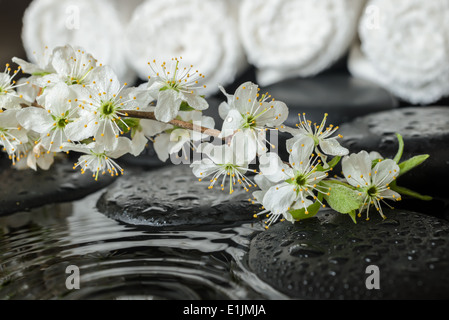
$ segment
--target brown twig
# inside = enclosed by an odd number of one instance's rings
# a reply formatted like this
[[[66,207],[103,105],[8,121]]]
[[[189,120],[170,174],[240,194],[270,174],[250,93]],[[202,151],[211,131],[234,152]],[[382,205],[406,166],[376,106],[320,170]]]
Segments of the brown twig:
[[[200,132],[207,135],[216,137],[220,137],[221,132],[219,130],[213,129],[208,128],[196,125],[192,123],[180,120],[174,119],[167,123],[187,130],[192,130],[196,132]],[[131,110],[120,110],[120,114],[126,117],[129,117],[141,119],[145,119],[158,121],[155,116],[154,112],[137,111]]]

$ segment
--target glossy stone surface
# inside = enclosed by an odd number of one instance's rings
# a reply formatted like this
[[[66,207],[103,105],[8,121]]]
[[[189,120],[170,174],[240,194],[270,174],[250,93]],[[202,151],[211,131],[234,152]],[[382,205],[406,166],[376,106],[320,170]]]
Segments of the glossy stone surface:
[[[191,168],[187,165],[177,165],[151,171],[128,171],[126,176],[110,186],[98,201],[97,206],[100,211],[111,218],[128,224],[155,227],[189,227],[201,225],[210,226],[236,222],[249,221],[253,220],[253,214],[259,211],[259,205],[252,205],[247,201],[252,195],[239,188],[231,195],[217,187],[208,191],[209,182],[199,182],[192,173]]]
[[[449,299],[449,222],[418,213],[401,210],[385,210],[388,219],[384,221],[374,213],[368,222],[361,218],[356,225],[347,217],[329,209],[321,211],[317,217],[292,224],[288,222],[276,224],[267,231],[259,233],[252,239],[248,258],[250,268],[262,279],[290,297],[303,299]],[[370,264],[378,267],[379,283],[380,289],[367,289],[366,282],[373,283],[369,277],[373,275],[372,271],[367,273],[367,268]]]
[[[72,201],[80,199],[103,188],[115,180],[109,176],[103,176],[97,181],[89,174],[82,175],[78,170],[73,170],[73,162],[68,159],[61,159],[54,163],[52,167],[48,171],[38,170],[36,172],[30,169],[21,171],[11,168],[11,162],[3,157],[0,162],[0,216],[11,214],[19,211],[23,211],[53,203],[58,203]]]

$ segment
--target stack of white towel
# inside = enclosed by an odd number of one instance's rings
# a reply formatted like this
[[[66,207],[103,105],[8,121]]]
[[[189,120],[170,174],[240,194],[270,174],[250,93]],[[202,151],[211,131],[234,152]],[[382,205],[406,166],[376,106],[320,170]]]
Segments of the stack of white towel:
[[[432,0],[428,1],[416,0],[370,0],[367,5],[359,25],[360,42],[353,46],[348,63],[349,69],[354,76],[370,80],[386,88],[402,100],[416,104],[430,104],[449,94],[449,0]]]
[[[263,86],[294,77],[309,77],[324,71],[348,54],[348,68],[354,77],[364,78],[384,87],[403,100],[418,104],[429,104],[449,94],[449,4],[449,0],[318,0],[106,0],[33,0],[24,17],[23,42],[30,59],[44,51],[44,46],[53,47],[68,43],[81,46],[94,55],[102,63],[111,65],[123,81],[130,82],[139,78],[146,80],[149,74],[148,61],[181,57],[205,75],[206,95],[218,93],[218,85],[227,86],[252,64],[256,69],[257,82]]]

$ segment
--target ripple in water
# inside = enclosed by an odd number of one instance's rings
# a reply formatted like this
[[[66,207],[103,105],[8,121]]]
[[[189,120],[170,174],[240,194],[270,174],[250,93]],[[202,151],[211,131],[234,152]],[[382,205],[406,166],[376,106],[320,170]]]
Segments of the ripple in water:
[[[166,231],[125,225],[106,217],[95,209],[95,204],[101,192],[77,202],[47,206],[30,212],[20,213],[0,219],[0,299],[155,299],[159,300],[187,299],[191,300],[214,299],[282,299],[286,298],[261,280],[247,268],[244,256],[248,249],[251,233],[261,230],[260,226],[248,224],[224,227],[218,230]],[[65,271],[69,265],[78,265],[80,272],[80,290],[68,290],[65,285],[68,275]]]

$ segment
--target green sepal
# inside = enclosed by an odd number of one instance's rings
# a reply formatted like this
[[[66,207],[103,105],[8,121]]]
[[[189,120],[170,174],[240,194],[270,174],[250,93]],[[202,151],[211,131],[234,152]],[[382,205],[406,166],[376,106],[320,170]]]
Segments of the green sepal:
[[[142,130],[142,128],[140,124],[140,119],[132,118],[123,118],[122,121],[118,121],[116,122],[122,131],[127,133],[128,132],[131,130],[135,130],[140,131]]]
[[[359,194],[360,192],[350,185],[340,181],[334,180],[329,180],[327,181],[323,181],[320,185],[328,189],[330,188],[329,195],[325,193],[324,198],[330,207],[339,213],[346,214],[350,213],[355,210],[360,208],[363,204],[363,198]]]
[[[37,72],[30,74],[33,76],[43,76],[41,77],[52,74],[49,72]]]
[[[297,209],[298,210],[289,211],[293,218],[298,221],[314,217],[318,212],[321,207],[321,203],[323,198],[322,194],[318,194],[317,198],[318,200],[307,208]],[[306,211],[308,212],[306,215]]]
[[[398,133],[396,133],[396,134],[398,141],[399,146],[398,151],[393,160],[397,163],[399,163],[399,162],[402,157],[404,149],[404,142],[402,136]]]
[[[404,187],[398,186],[397,185],[396,181],[393,181],[390,185],[390,189],[397,192],[403,196],[407,196],[418,199],[424,201],[430,201],[434,199],[430,196],[426,195],[422,195],[417,192]]]
[[[353,210],[352,211],[347,214],[351,217],[351,218],[356,225],[357,223],[356,216],[356,212],[357,211]]]
[[[340,156],[335,156],[331,161],[327,162],[327,166],[328,165],[325,169],[322,164],[316,165],[314,169],[317,171],[321,172],[328,171],[331,169],[332,169],[340,162],[341,158]]]
[[[180,106],[180,111],[194,111],[195,109],[190,106],[186,101],[182,101],[181,105]]]
[[[409,171],[413,169],[421,164],[430,157],[429,155],[425,154],[423,155],[419,155],[414,157],[399,164],[400,171],[399,176],[401,176]]]

